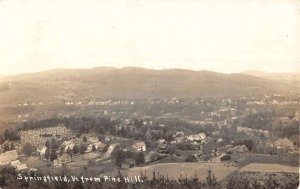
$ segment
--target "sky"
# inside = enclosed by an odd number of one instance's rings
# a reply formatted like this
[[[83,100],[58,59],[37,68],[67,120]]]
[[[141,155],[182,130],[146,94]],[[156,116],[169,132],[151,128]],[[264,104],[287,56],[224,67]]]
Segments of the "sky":
[[[240,72],[247,70],[260,70],[270,72],[300,72],[300,0],[197,0],[126,0],[25,0],[0,0],[0,75],[15,74],[27,72],[35,72],[58,68],[88,68],[106,66],[121,68],[130,66],[157,69],[163,69],[176,68],[198,70],[208,70],[225,73]]]

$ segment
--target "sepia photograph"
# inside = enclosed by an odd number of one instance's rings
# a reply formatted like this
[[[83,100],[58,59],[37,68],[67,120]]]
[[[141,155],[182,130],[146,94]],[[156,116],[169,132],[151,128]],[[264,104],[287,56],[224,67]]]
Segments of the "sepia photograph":
[[[300,0],[25,0],[0,0],[0,189],[293,189],[299,189],[300,119]]]

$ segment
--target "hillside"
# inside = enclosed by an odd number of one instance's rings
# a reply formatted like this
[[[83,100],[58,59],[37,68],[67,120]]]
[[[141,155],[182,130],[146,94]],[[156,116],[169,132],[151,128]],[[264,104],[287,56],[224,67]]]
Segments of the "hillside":
[[[207,71],[196,71],[175,69],[163,70],[155,70],[139,68],[126,68],[118,69],[107,67],[89,69],[60,69],[43,72],[27,74],[5,77],[0,79],[0,104],[5,105],[29,102],[40,102],[38,101],[48,102],[63,101],[68,98],[90,96],[102,98],[139,98],[172,97],[188,97],[211,96],[224,96],[241,95],[248,96],[250,95],[280,93],[299,94],[299,86],[293,85],[293,83],[287,83],[264,78],[255,77],[250,75],[242,74],[225,74]]]
[[[255,70],[251,70],[247,71],[241,73],[243,74],[249,75],[253,76],[268,79],[278,81],[295,84],[298,85],[296,84],[300,83],[300,74],[299,72],[291,73],[271,73]]]

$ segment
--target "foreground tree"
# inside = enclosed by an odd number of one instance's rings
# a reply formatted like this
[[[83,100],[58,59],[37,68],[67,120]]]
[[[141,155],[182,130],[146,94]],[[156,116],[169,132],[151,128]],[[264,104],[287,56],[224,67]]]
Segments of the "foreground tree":
[[[31,143],[25,143],[23,147],[23,152],[28,156],[30,156],[31,155],[33,151],[33,147]]]

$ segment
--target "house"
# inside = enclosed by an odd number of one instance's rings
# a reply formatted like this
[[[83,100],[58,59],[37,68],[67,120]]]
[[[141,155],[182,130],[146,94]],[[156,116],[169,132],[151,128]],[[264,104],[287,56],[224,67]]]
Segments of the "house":
[[[93,144],[89,144],[85,152],[88,153],[92,151],[93,149]]]
[[[22,170],[27,169],[27,165],[25,164],[18,164],[20,165],[16,165],[16,167],[17,171],[21,171]]]
[[[121,168],[123,169],[127,169],[131,168],[135,166],[135,160],[132,158],[128,158],[124,160],[121,164]]]
[[[180,131],[181,132],[177,132],[172,136],[175,137],[183,137],[184,136],[184,132]]]
[[[200,133],[196,135],[191,135],[187,136],[187,140],[190,141],[198,141],[199,142],[205,139],[206,137],[205,133]]]
[[[30,172],[37,172],[38,169],[34,168],[30,168]]]
[[[239,146],[235,146],[233,149],[234,152],[239,153],[247,152],[248,150],[248,148],[244,145],[237,145]]]
[[[177,143],[181,143],[185,141],[187,139],[185,137],[181,136],[179,137],[177,137],[173,140]]]
[[[11,161],[11,166],[14,168],[16,168],[18,164],[19,166],[21,164],[19,160],[13,160],[15,161]]]
[[[58,157],[59,158],[53,161],[54,166],[58,166],[56,167],[61,166],[64,164],[72,161],[72,157],[68,154],[62,154],[62,155]]]
[[[144,120],[143,123],[143,125],[146,125],[151,126],[153,124],[151,120]]]
[[[142,152],[146,151],[146,146],[145,142],[138,142],[132,145],[132,147],[136,150],[140,152]]]
[[[65,153],[68,149],[72,150],[73,150],[73,149],[75,145],[76,144],[72,141],[64,141],[62,145],[63,148],[64,146]]]
[[[69,154],[63,154],[57,159],[59,159],[61,163],[66,163],[71,162],[72,158]]]
[[[164,139],[160,139],[159,138],[158,143],[166,143],[166,140]]]
[[[103,150],[106,145],[107,144],[105,144],[100,141],[94,143],[96,149],[99,150]]]
[[[38,153],[39,151],[40,156],[44,156],[47,149],[45,146],[39,146],[37,149]]]
[[[53,161],[53,165],[57,167],[62,166],[62,164],[58,161],[60,160],[56,159]]]
[[[104,142],[105,141],[107,143],[112,141],[113,139],[113,138],[109,136],[105,136]]]
[[[7,165],[11,163],[11,161],[17,160],[18,158],[18,154],[16,150],[11,150],[13,151],[8,151],[1,154],[0,155],[0,166],[5,165]]]
[[[87,150],[85,152],[87,153],[93,151],[93,145],[95,148],[95,150],[103,150],[103,148],[107,145],[99,141],[88,145]]]

